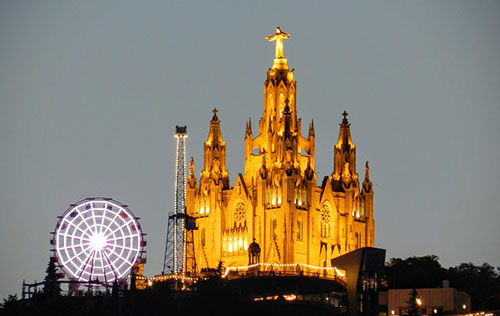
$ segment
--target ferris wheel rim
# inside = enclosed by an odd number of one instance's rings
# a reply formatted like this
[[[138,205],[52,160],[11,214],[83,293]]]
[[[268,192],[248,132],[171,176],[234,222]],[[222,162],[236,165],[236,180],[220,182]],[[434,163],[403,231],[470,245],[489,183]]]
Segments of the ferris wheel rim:
[[[88,282],[97,279],[101,282],[108,283],[126,278],[135,264],[140,261],[143,251],[143,233],[137,218],[127,206],[111,198],[93,197],[81,200],[69,206],[58,219],[53,235],[52,244],[55,255],[63,269],[72,279],[83,282]]]

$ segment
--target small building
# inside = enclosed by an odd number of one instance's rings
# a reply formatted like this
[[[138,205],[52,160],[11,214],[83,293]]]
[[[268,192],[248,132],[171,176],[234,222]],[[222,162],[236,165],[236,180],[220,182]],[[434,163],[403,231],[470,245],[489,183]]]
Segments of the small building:
[[[439,315],[444,312],[465,313],[470,312],[471,308],[471,296],[465,292],[460,292],[455,289],[448,286],[448,282],[444,280],[442,288],[429,288],[417,289],[417,305],[419,305],[421,315]],[[408,302],[412,289],[389,289],[387,298],[388,312],[389,315],[406,315],[408,307]]]

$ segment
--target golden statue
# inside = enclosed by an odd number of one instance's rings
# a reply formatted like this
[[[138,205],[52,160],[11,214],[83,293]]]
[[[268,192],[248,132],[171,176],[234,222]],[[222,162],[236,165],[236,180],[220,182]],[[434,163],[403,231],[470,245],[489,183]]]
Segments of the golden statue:
[[[275,59],[282,59],[284,58],[283,47],[283,39],[289,38],[290,34],[288,33],[282,32],[279,26],[276,29],[276,34],[272,35],[265,38],[269,41],[276,41]]]

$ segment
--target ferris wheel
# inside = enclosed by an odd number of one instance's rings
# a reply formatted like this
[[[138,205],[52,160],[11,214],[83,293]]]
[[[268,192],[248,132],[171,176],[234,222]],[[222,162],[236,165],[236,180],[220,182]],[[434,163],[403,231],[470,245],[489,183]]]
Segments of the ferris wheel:
[[[103,284],[109,284],[126,279],[134,265],[141,262],[142,249],[146,244],[143,238],[143,234],[137,217],[129,210],[127,206],[108,198],[87,198],[70,206],[59,218],[51,242],[58,262],[71,279],[83,283],[97,280]]]

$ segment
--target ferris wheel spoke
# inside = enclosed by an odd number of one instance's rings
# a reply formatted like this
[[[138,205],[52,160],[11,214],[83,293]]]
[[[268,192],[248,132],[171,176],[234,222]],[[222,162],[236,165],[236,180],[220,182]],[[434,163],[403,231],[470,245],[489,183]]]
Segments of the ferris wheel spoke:
[[[134,239],[135,238],[140,239],[140,235],[138,233],[136,234],[125,236],[116,237],[107,239],[109,241],[116,241],[125,239],[130,238]]]
[[[95,267],[97,266],[98,269],[102,269],[102,276],[104,277],[104,281],[107,285],[106,269],[106,265],[104,263],[104,259],[102,255],[102,250],[100,251],[96,251],[96,255],[98,255],[99,256],[95,256],[94,259],[93,266]],[[96,265],[96,260],[100,262],[100,265]],[[96,273],[96,277],[99,278],[100,274]]]
[[[86,237],[82,236],[84,235],[80,236],[74,235],[70,235],[66,233],[59,233],[59,236],[64,236],[62,237],[77,239],[86,241],[90,241],[90,239]]]
[[[130,247],[118,245],[115,245],[115,247],[121,248],[126,250],[133,251],[134,251],[135,253],[136,249]]]
[[[106,235],[106,237],[110,237],[108,236],[113,235],[117,232],[123,228],[128,226],[131,223],[135,223],[131,220],[131,221],[124,222],[126,223],[120,226],[116,229],[111,232],[110,234]]]
[[[119,248],[122,250],[116,249],[116,246],[118,245],[113,245],[115,246],[111,249],[109,250],[118,258],[120,258],[124,256],[124,252],[126,250],[122,247]]]
[[[79,281],[83,273],[86,269],[88,263],[90,259],[94,253],[96,251],[91,251],[86,257],[84,261],[81,262],[83,263],[79,266],[77,271],[76,274],[78,274],[77,278]],[[89,279],[90,281],[90,278]]]
[[[110,260],[109,258],[103,250],[101,254],[105,258],[109,266],[115,277],[115,279],[118,279],[118,274],[114,265]]]
[[[90,244],[90,242],[85,242],[87,243],[84,243],[76,245],[66,246],[59,248],[60,252],[62,250],[74,249],[78,247],[85,248],[89,248],[84,246],[89,246]]]
[[[95,210],[92,206],[91,209],[91,214],[93,222],[94,232],[96,232],[97,234],[98,228],[98,227],[95,214]]]
[[[102,267],[104,280],[105,284],[108,284],[106,268],[106,266],[108,265],[104,264],[104,259],[102,251],[100,251],[100,255]]]
[[[92,281],[92,277],[94,270],[94,266],[95,258],[97,251],[95,251],[94,249],[93,254],[91,261],[91,268],[89,277],[89,281]]]
[[[103,228],[105,227],[104,222],[107,217],[106,216],[108,203],[105,203],[103,209],[103,215],[101,219],[100,227],[99,232],[101,235],[103,232]]]
[[[71,278],[75,278],[81,282],[88,282],[98,278],[102,284],[106,284],[126,277],[136,260],[140,254],[142,234],[139,224],[133,214],[124,206],[109,199],[91,198],[80,201],[65,212],[57,224],[54,239],[54,249],[60,259],[60,263]]]
[[[77,207],[77,212],[79,217],[81,218],[81,222],[83,222],[86,226],[89,231],[92,231],[91,227],[88,225],[87,221],[83,216],[79,209]]]
[[[72,238],[76,240],[88,242],[90,242],[91,239],[86,237],[82,236],[73,235]]]
[[[84,235],[90,238],[90,235],[88,234],[89,233],[83,230],[72,222],[68,221],[67,221],[69,225],[74,227],[74,228],[82,233],[82,235]]]
[[[89,247],[83,248],[82,246],[82,250],[79,252],[77,254],[75,250],[75,254],[72,257],[68,258],[68,261],[71,262],[77,258],[80,258],[80,255],[87,252],[89,249]]]

